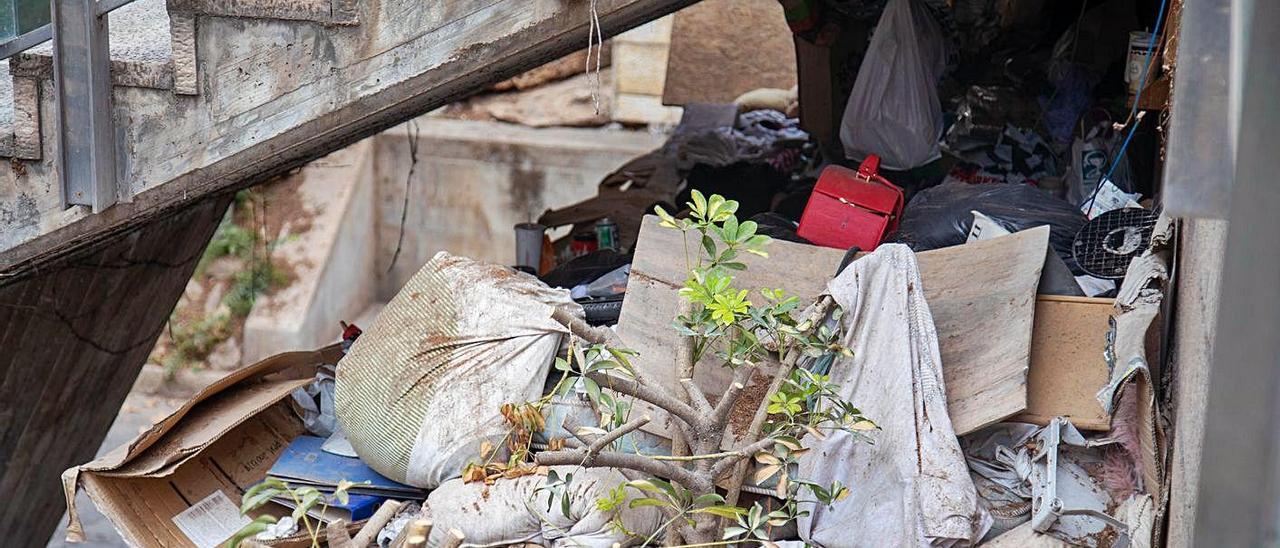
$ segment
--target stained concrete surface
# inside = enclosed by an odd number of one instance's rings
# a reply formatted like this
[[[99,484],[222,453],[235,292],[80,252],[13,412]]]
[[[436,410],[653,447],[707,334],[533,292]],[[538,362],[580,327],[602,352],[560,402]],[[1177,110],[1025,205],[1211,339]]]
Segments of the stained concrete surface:
[[[122,407],[105,440],[99,449],[97,455],[101,456],[118,446],[128,442],[182,404],[183,400],[149,396],[134,392],[130,394]],[[99,513],[86,494],[82,492],[77,495],[77,505],[84,527],[87,541],[82,544],[74,544],[66,541],[66,515],[62,519],[58,528],[52,536],[47,546],[63,548],[82,548],[87,546],[111,548],[128,546],[105,517]]]

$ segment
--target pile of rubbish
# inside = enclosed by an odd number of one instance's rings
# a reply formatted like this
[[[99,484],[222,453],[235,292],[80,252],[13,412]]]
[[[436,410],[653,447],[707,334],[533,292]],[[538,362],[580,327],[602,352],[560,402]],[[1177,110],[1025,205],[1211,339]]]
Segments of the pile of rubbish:
[[[993,25],[955,45],[954,25],[983,19],[984,2],[958,2],[952,11],[917,0],[886,1],[843,112],[840,159],[781,111],[749,105],[690,105],[665,145],[606,176],[596,197],[515,227],[516,257],[510,268],[441,252],[423,267],[365,330],[344,324],[341,343],[320,350],[279,355],[227,376],[123,448],[64,474],[73,537],[80,534],[74,495],[83,488],[128,541],[139,545],[256,546],[592,546],[700,544],[723,540],[793,546],[1034,546],[1139,547],[1157,544],[1165,497],[1165,442],[1146,343],[1167,289],[1173,225],[1146,197],[1155,192],[1125,155],[1140,115],[1116,126],[1104,107],[1112,60],[1083,28],[1109,27],[1109,2],[1090,9],[1046,52],[1007,38]],[[1006,67],[996,76],[963,70],[976,59]],[[859,10],[834,10],[827,17],[868,17]]]

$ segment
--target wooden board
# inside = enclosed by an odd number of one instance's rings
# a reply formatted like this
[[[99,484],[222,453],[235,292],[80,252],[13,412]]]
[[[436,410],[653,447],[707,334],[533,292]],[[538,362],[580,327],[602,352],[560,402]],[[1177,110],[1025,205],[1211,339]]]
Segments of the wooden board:
[[[1047,247],[1048,227],[1041,227],[1008,236],[917,254],[924,289],[937,329],[951,419],[958,436],[1024,411],[1027,399],[1027,372],[1030,355],[1035,294]],[[676,314],[677,291],[686,277],[685,246],[678,232],[658,227],[656,217],[647,216],[642,226],[618,328],[619,335],[629,347],[641,353],[635,364],[650,377],[675,389],[672,356],[677,336],[670,323]],[[770,244],[768,260],[749,255],[744,261],[749,268],[738,276],[734,286],[745,289],[782,288],[806,301],[813,301],[824,289],[844,255],[841,250],[777,241]],[[697,366],[697,382],[708,394],[719,394],[729,384],[726,370],[706,359]],[[663,432],[664,428],[655,421],[654,431]],[[696,242],[690,242],[690,253],[698,249]]]
[[[1037,298],[1031,350],[1027,411],[1015,417],[1016,420],[1045,425],[1055,416],[1065,416],[1078,428],[1084,430],[1110,430],[1110,418],[1095,396],[1109,381],[1109,371],[1103,354],[1113,306],[1112,299],[1051,296],[1044,295]]]
[[[685,105],[691,103],[729,103],[742,93],[759,88],[790,88],[796,84],[795,50],[782,8],[776,0],[705,0],[676,13],[674,21],[662,103],[669,105]]]

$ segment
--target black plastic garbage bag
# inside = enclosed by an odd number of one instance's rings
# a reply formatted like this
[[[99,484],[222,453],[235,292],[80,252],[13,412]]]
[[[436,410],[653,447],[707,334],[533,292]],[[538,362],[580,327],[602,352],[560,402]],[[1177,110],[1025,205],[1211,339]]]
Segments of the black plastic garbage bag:
[[[1084,215],[1069,203],[1032,186],[1017,184],[972,184],[949,182],[920,191],[907,205],[895,240],[908,245],[917,252],[965,243],[973,221],[973,211],[978,211],[994,220],[1012,233],[1041,225],[1050,225],[1050,244],[1074,274],[1085,274],[1072,257],[1072,242],[1075,235],[1086,222]]]

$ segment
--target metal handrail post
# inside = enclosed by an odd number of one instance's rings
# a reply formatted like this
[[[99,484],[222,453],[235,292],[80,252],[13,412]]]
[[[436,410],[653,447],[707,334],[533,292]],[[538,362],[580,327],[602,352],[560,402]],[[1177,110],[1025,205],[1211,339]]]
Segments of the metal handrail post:
[[[108,38],[108,18],[99,14],[97,0],[51,0],[54,55],[54,89],[56,94],[57,166],[62,184],[65,205],[90,205],[95,214],[116,203],[116,162],[112,108],[112,90]]]

